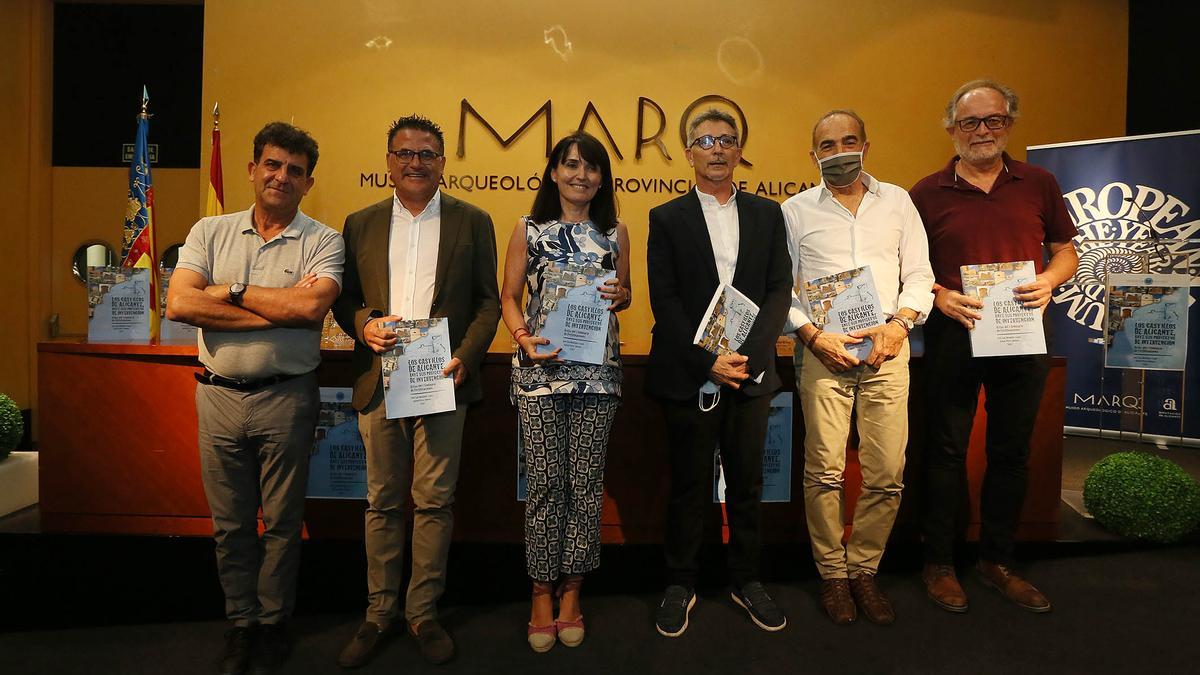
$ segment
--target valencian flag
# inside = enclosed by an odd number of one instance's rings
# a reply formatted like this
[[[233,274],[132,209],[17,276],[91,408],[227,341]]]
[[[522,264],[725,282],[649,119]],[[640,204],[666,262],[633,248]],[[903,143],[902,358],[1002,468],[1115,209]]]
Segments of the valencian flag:
[[[150,162],[147,142],[149,117],[148,110],[148,92],[144,86],[141,112],[138,116],[136,140],[130,168],[128,200],[126,207],[122,253],[122,267],[146,268],[150,270],[151,297],[157,299],[159,295],[158,270],[156,248],[154,238],[153,193]],[[150,334],[152,339],[159,336],[159,321],[158,302],[151,302]]]
[[[216,216],[224,214],[223,178],[222,173],[219,122],[219,106],[214,104],[213,115],[214,123],[212,133],[212,149],[210,163],[210,179],[208,189],[205,216]]]

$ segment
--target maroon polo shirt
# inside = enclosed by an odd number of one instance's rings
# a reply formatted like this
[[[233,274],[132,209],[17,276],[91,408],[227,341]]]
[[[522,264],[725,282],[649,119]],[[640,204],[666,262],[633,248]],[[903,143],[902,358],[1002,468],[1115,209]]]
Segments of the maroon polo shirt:
[[[941,170],[919,181],[909,193],[922,219],[928,236],[930,260],[937,283],[947,288],[962,292],[960,265],[1033,260],[1038,274],[1044,269],[1044,244],[1048,242],[1068,242],[1078,233],[1069,215],[1057,180],[1046,170],[1013,159],[1004,152],[1004,166],[989,193],[984,192],[955,173],[956,156]]]

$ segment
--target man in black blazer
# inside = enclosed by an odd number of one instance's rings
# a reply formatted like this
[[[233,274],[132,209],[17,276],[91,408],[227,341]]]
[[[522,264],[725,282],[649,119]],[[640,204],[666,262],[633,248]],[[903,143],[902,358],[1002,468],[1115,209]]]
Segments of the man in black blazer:
[[[671,470],[665,549],[670,584],[655,615],[658,632],[675,638],[685,632],[693,605],[704,511],[711,508],[714,456],[719,447],[726,480],[726,503],[730,533],[728,559],[732,597],[763,630],[776,631],[786,626],[786,618],[758,581],[760,503],[762,490],[762,458],[771,396],[781,385],[775,366],[775,345],[790,306],[792,279],[783,215],[777,202],[736,190],[731,176],[741,157],[740,139],[732,116],[711,108],[689,121],[687,158],[695,171],[696,190],[649,211],[648,280],[655,321],[646,377],[646,391],[662,403],[668,434]],[[730,284],[759,306],[759,315],[737,353],[719,356],[693,344],[694,335],[719,284]],[[700,394],[707,382],[720,387],[716,394]]]
[[[432,663],[442,663],[454,656],[453,640],[438,621],[436,604],[444,589],[466,406],[484,397],[478,370],[494,335],[500,314],[496,276],[496,245],[492,220],[483,210],[441,192],[439,186],[445,163],[443,134],[439,126],[416,114],[396,121],[389,130],[387,164],[395,194],[348,216],[343,231],[347,258],[342,293],[332,308],[339,326],[356,340],[351,367],[355,377],[353,399],[367,456],[367,502],[365,534],[369,604],[364,621],[337,660],[345,668],[365,665],[388,634],[406,629],[417,638],[422,655]],[[454,378],[456,410],[395,420],[387,418],[381,375],[381,355],[397,344],[397,333],[386,324],[393,320],[436,317],[448,319],[452,356],[442,374]],[[412,573],[406,596],[400,596],[405,549],[405,505],[410,493],[413,500]]]

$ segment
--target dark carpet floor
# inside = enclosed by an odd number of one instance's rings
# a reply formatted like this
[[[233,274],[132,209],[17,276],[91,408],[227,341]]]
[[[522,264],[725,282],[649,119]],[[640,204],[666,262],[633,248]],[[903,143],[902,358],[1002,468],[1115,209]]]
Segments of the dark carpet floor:
[[[880,577],[900,616],[895,626],[881,627],[862,622],[845,628],[833,625],[818,610],[816,575],[804,547],[777,547],[765,551],[764,578],[790,618],[786,630],[770,635],[754,627],[723,591],[716,575],[706,579],[688,631],[678,640],[657,636],[651,619],[661,582],[659,553],[649,547],[606,547],[603,570],[584,587],[588,638],[577,650],[556,646],[548,655],[533,654],[525,644],[523,628],[528,617],[519,546],[456,545],[452,553],[451,583],[442,605],[444,622],[456,638],[459,652],[452,663],[436,668],[421,661],[413,639],[394,638],[363,673],[1024,673],[1196,673],[1200,650],[1200,548],[1193,544],[1168,547],[1055,544],[1020,548],[1023,569],[1052,599],[1055,611],[1041,616],[1019,610],[981,585],[971,572],[963,575],[972,609],[961,616],[935,609],[923,595],[916,546],[892,546]],[[225,628],[210,543],[203,539],[1,535],[0,548],[0,673],[169,673],[212,673]],[[306,542],[297,614],[291,625],[296,647],[284,673],[336,673],[335,657],[360,622],[364,579],[361,546],[358,542]],[[708,568],[719,568],[719,550],[705,550]]]

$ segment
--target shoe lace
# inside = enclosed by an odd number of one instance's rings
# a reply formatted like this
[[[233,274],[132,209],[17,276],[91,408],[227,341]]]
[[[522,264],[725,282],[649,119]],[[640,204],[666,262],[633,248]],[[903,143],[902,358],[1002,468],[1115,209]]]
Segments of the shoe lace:
[[[742,595],[749,601],[752,606],[763,607],[769,606],[773,604],[773,600],[767,592],[764,586],[758,582],[751,582],[742,588]]]
[[[690,592],[685,588],[681,586],[669,586],[666,590],[661,606],[662,608],[675,607],[681,608],[685,606],[690,596]]]
[[[850,594],[849,585],[842,580],[832,580],[831,583],[823,584],[822,591],[822,595],[828,595],[832,599],[839,601],[844,601],[851,598]]]
[[[882,596],[881,590],[875,582],[873,576],[868,574],[862,574],[854,578],[851,583],[856,586],[859,594],[862,595],[864,600],[872,603],[880,600]]]

